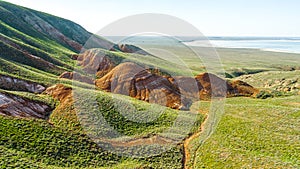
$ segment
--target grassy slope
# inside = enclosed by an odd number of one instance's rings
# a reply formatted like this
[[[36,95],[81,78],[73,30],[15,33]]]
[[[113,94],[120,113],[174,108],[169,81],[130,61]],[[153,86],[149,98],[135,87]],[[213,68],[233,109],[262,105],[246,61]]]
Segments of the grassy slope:
[[[285,98],[275,98],[262,100],[247,98],[231,98],[226,100],[225,113],[220,123],[215,132],[198,150],[196,154],[195,168],[200,168],[204,167],[213,168],[300,168],[300,152],[300,143],[299,139],[300,131],[299,125],[300,115],[300,96],[292,96]]]
[[[189,149],[196,154],[191,154],[192,158],[196,158],[194,165],[195,168],[299,168],[300,161],[299,160],[300,145],[299,136],[299,125],[300,99],[300,95],[294,96],[267,99],[265,100],[239,97],[227,99],[225,113],[216,131],[209,140],[199,148],[199,140],[195,139],[191,141]],[[232,49],[218,48],[217,51],[226,72],[232,77],[239,76],[243,74],[254,74],[249,78],[241,78],[255,87],[264,89],[264,83],[268,81],[273,81],[277,79],[297,79],[299,74],[298,71],[289,71],[295,69],[299,69],[300,55],[298,54],[269,52],[252,49]],[[194,74],[205,71],[205,67],[196,62],[197,56],[182,46],[169,46],[167,45],[162,48],[171,51],[178,55],[192,69]],[[205,113],[211,104],[203,102],[201,111]],[[193,165],[193,159],[189,164]]]
[[[59,75],[65,71],[72,71],[75,65],[75,61],[71,59],[71,55],[78,51],[68,44],[62,38],[58,38],[53,32],[45,30],[40,25],[50,26],[54,28],[63,36],[81,45],[85,44],[92,34],[88,32],[79,25],[71,21],[48,14],[1,1],[0,2],[0,48],[1,52],[0,56],[1,60],[0,72],[14,76],[17,76],[21,78],[25,77],[34,81],[40,81],[41,83],[54,84],[52,79],[48,80],[44,77],[50,76],[51,77]],[[99,48],[106,48],[110,42],[96,35],[93,42],[97,42]],[[53,64],[53,67],[49,67],[46,62]],[[37,58],[30,58],[28,54],[32,55]],[[22,76],[22,72],[25,72],[26,76]],[[30,73],[25,69],[31,69]],[[35,59],[39,58],[43,60]]]
[[[270,110],[277,102],[284,99],[284,98],[265,101],[266,100],[258,100],[243,98],[233,98],[228,100],[226,111],[227,112],[221,122],[219,128],[212,138],[199,149],[197,154],[196,165],[199,167],[204,166],[229,168],[238,166],[249,165],[264,167],[292,166],[298,164],[294,157],[289,157],[287,149],[291,148],[297,151],[297,140],[294,139],[290,148],[286,141],[274,142],[270,139],[279,134],[273,131],[276,124],[265,123],[274,112],[278,111],[279,113],[284,112],[287,106],[276,107],[275,110]],[[122,168],[124,165],[135,166],[155,166],[155,168],[170,166],[168,167],[181,168],[181,160],[171,160],[175,155],[176,159],[181,159],[182,155],[179,149],[174,149],[161,157],[146,159],[146,162],[132,159],[120,160],[122,161],[115,160],[113,164]],[[69,165],[63,165],[56,161],[48,164],[47,159],[36,159],[31,157],[35,150],[23,148],[22,150],[12,148],[2,147],[3,151],[10,153],[6,154],[3,154],[3,159],[16,154],[18,157],[22,157],[23,163],[20,159],[17,164],[32,163],[39,166],[48,167],[64,167]],[[90,164],[83,161],[90,155],[84,155],[80,160],[79,158],[79,163],[75,162],[75,159],[71,159],[70,165],[71,167],[88,165],[101,167],[105,162],[101,164],[95,163]],[[135,130],[140,126],[128,126],[124,129],[121,124],[120,131],[124,130],[126,134],[132,133],[136,135],[141,133]],[[115,52],[111,52],[118,56],[129,59],[130,56]],[[290,115],[297,121],[291,123],[296,123],[299,118],[297,115]],[[260,126],[256,124],[259,117],[261,119]],[[224,162],[223,155],[227,157],[226,153],[232,155],[225,159]],[[58,140],[62,139],[66,136],[57,136]],[[3,163],[7,165],[12,162],[5,161]],[[120,121],[115,121],[114,123],[118,126]],[[99,97],[99,99],[104,99],[110,95],[103,97]],[[146,134],[152,130],[144,130]],[[286,126],[282,126],[282,130],[285,130],[287,123]],[[87,147],[84,151],[91,151]],[[291,156],[296,156],[295,152],[293,152]],[[51,144],[46,141],[42,141],[46,144]],[[29,137],[25,133],[23,137]],[[8,158],[8,160],[14,160],[14,158]],[[36,126],[30,127],[35,130]],[[27,146],[28,142],[22,144]],[[289,122],[286,118],[284,122]],[[261,107],[261,110],[260,110],[256,107]],[[115,115],[109,113],[106,115]],[[224,130],[223,132],[219,132],[219,130]],[[259,114],[255,113],[259,110]],[[282,116],[274,116],[278,118]],[[259,137],[257,134],[261,132]],[[229,136],[233,134],[233,138]],[[263,142],[265,144],[260,147]],[[276,145],[280,145],[280,147],[276,147]],[[39,162],[45,160],[47,162]],[[281,157],[278,160],[277,156]],[[264,132],[268,133],[267,136]],[[285,137],[288,135],[282,135]],[[268,154],[265,152],[271,152]],[[101,161],[102,159],[96,159]],[[56,142],[52,144],[57,144]]]
[[[85,135],[79,133],[66,131],[59,128],[56,128],[43,121],[31,120],[24,120],[0,116],[0,160],[0,166],[5,168],[12,167],[41,167],[45,168],[60,167],[78,168],[93,167],[100,167],[115,168],[114,165],[121,166],[129,163],[132,167],[145,166],[157,168],[181,168],[181,162],[182,156],[180,147],[176,147],[158,156],[140,159],[135,159],[118,156],[101,149]]]
[[[296,125],[299,121],[299,95],[288,98],[276,98],[265,100],[258,100],[243,98],[229,98],[226,107],[226,112],[216,132],[203,146],[198,149],[196,161],[196,166],[227,168],[256,167],[272,168],[279,167],[299,167],[299,135],[299,129]],[[122,168],[127,165],[131,167],[144,166],[159,168],[180,168],[182,155],[179,147],[157,157],[139,160],[135,159],[123,159],[98,148],[86,137],[78,133],[63,130],[52,126],[42,121],[11,119],[13,118],[0,117],[1,125],[0,160],[1,167],[17,167],[21,166],[49,168],[56,167],[94,167],[107,166],[115,168]],[[254,73],[258,71],[275,70],[281,70],[293,68],[297,68],[300,57],[296,54],[265,52],[249,49],[217,49],[226,70],[230,75],[235,76],[245,73]],[[16,23],[8,25],[2,18],[0,23],[1,31],[1,36],[6,38],[30,52],[56,65],[60,68],[63,66],[65,70],[70,70],[67,66],[73,66],[73,62],[68,56],[74,52],[69,47],[60,43],[33,30],[28,26]],[[52,70],[40,70],[30,63],[22,63],[21,60],[14,61],[12,57],[17,50],[4,42],[4,48],[11,48],[4,57],[0,59],[0,72],[42,83],[48,85],[59,83],[71,84],[73,82],[66,80],[58,80],[57,76],[62,70],[58,72],[52,72]],[[141,127],[134,124],[128,124],[125,128],[120,121],[114,121],[110,116],[115,115],[119,116],[118,112],[111,113],[107,110],[107,119],[117,126],[122,133],[137,135],[146,135],[161,128]],[[175,50],[182,58],[173,61],[178,64],[181,59],[186,62],[194,74],[205,71],[204,66],[194,62],[195,56],[185,49],[175,46]],[[182,73],[179,69],[162,63],[158,59],[150,60],[145,59],[146,63],[153,65],[158,64],[176,74]],[[133,61],[139,62],[141,56],[137,55],[122,54],[117,52],[111,52],[111,54]],[[56,17],[49,15],[43,15],[42,18],[53,24]],[[107,101],[110,95],[100,96],[99,100]],[[1,6],[1,15],[9,11]],[[27,93],[17,93],[14,94],[30,97]],[[54,27],[63,28],[67,25],[62,24]],[[16,16],[11,16],[7,19],[14,20]],[[66,29],[61,31],[69,34]],[[140,106],[145,103],[136,103]],[[174,46],[168,48],[174,49]],[[42,13],[34,13],[40,15]]]
[[[182,154],[179,146],[157,157],[141,159],[139,160],[123,158],[119,157],[101,149],[80,132],[74,131],[61,127],[55,127],[43,121],[24,119],[16,119],[1,116],[0,139],[0,149],[1,167],[7,168],[12,167],[31,167],[35,168],[40,167],[44,168],[61,167],[79,168],[84,167],[99,167],[112,166],[121,168],[128,164],[131,166],[147,166],[155,168],[180,168],[181,164]],[[67,80],[59,80],[56,76],[65,71],[71,71],[75,61],[70,60],[70,55],[75,53],[73,49],[48,35],[37,31],[29,24],[18,16],[22,14],[29,16],[37,15],[45,21],[51,24],[68,37],[82,44],[86,41],[87,36],[76,34],[81,28],[73,23],[53,16],[28,9],[12,5],[4,2],[0,2],[0,7],[1,19],[0,23],[1,31],[1,44],[0,73],[11,76],[40,83],[47,86],[57,83],[61,83],[71,85],[73,81]],[[103,93],[97,97],[100,105],[107,103],[107,107],[103,107],[105,116],[121,133],[138,136],[144,136],[162,130],[171,125],[174,119],[177,115],[176,111],[169,109],[158,120],[146,125],[131,123],[122,117],[119,112],[110,109],[110,94]],[[34,100],[42,101],[52,105],[57,104],[56,102],[42,95],[35,95],[24,92],[14,92],[1,90],[1,92],[7,92]],[[56,68],[52,69],[35,62],[25,59],[27,53],[34,55],[50,63],[54,64]],[[112,57],[132,59],[137,60],[138,55],[133,56],[116,52],[108,52]],[[133,101],[135,105],[141,109],[148,107],[146,103],[138,101]],[[91,86],[76,82],[75,86],[87,87]],[[68,31],[73,30],[67,28],[75,28],[74,33]],[[119,121],[111,117],[118,117]],[[127,123],[124,125],[124,119]],[[180,131],[181,127],[176,129]]]
[[[250,84],[259,88],[266,88],[266,84],[268,83],[273,84],[276,88],[276,84],[280,85],[279,81],[283,79],[285,80],[289,80],[291,81],[290,83],[293,83],[293,81],[296,81],[295,84],[299,78],[300,70],[296,70],[294,71],[271,71],[254,74],[249,76],[250,77],[244,76],[243,76],[236,78],[245,81]],[[289,83],[286,83],[287,86]],[[271,85],[270,87],[272,87]]]

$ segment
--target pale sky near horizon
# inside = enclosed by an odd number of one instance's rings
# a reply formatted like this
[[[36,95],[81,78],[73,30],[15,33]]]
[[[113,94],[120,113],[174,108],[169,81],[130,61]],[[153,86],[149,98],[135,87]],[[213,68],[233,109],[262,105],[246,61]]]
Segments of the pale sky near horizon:
[[[105,26],[117,20],[127,16],[143,13],[159,13],[172,15],[182,19],[192,24],[200,30],[205,36],[279,36],[300,37],[300,1],[296,0],[287,0],[283,1],[277,0],[253,0],[249,1],[235,0],[228,0],[224,1],[220,0],[167,0],[112,0],[108,1],[100,0],[4,0],[12,3],[48,13],[71,20],[79,24],[89,31],[95,33]]]

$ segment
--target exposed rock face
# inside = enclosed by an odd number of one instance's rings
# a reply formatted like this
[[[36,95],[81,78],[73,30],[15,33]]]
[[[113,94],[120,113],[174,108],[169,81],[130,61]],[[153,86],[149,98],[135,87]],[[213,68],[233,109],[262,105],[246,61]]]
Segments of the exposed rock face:
[[[255,95],[260,91],[247,83],[239,80],[235,80],[235,81],[228,82],[229,84],[228,90],[226,91],[228,91],[228,95],[231,96],[251,96]]]
[[[80,65],[85,72],[91,74],[95,74],[99,77],[101,77],[108,73],[110,71],[115,67],[115,63],[113,63],[106,55],[105,57],[105,53],[97,51],[98,50],[89,50],[84,53],[78,56],[77,61],[78,61],[78,65]]]
[[[259,91],[243,81],[235,81],[229,82],[213,74],[205,73],[198,75],[194,78],[190,77],[176,76],[178,77],[161,76],[151,73],[142,67],[134,63],[127,63],[122,63],[113,69],[103,77],[95,81],[95,85],[101,89],[110,92],[126,95],[152,103],[156,103],[162,105],[176,109],[188,109],[192,101],[204,100],[208,100],[213,97],[216,98],[236,96],[251,96]]]
[[[213,74],[208,73],[204,73],[202,74],[198,75],[194,78],[202,85],[202,90],[200,87],[199,95],[200,99],[208,99],[212,97],[212,96],[217,97],[223,97],[242,96],[251,96],[257,93],[259,91],[250,85],[242,81],[235,81],[229,82]]]
[[[168,80],[179,88],[180,90],[181,95],[182,95],[194,101],[199,101],[200,97],[199,95],[199,91],[204,90],[204,89],[200,82],[196,80],[196,79],[192,77],[176,76],[174,77],[168,77]]]
[[[90,78],[86,76],[84,76],[78,73],[74,72],[66,72],[62,73],[59,77],[59,78],[63,78],[67,79],[74,80],[90,84],[94,84],[94,81]]]
[[[72,55],[71,56],[72,61],[73,60],[77,60],[79,56],[78,54],[74,54]]]
[[[125,53],[135,53],[145,55],[149,55],[149,53],[148,53],[142,49],[136,46],[127,44],[115,44],[111,50],[114,51],[121,51]]]
[[[197,81],[201,84],[202,88],[199,91],[199,95],[200,99],[209,99],[212,97],[226,97],[226,94],[228,94],[228,90],[230,90],[230,87],[226,80],[224,80],[213,74],[209,73],[202,73],[204,74],[200,74],[195,77],[196,81]]]
[[[45,90],[45,93],[52,96],[55,99],[60,100],[58,101],[63,102],[67,100],[72,100],[72,88],[64,86],[63,84],[57,84],[55,85],[50,87]]]
[[[47,119],[50,114],[52,110],[50,106],[49,106],[44,103],[33,101],[17,96],[10,94],[0,93],[0,114],[3,115],[17,117],[31,117],[43,119]]]
[[[119,65],[103,77],[95,81],[96,86],[103,90],[115,93],[126,95],[142,100],[152,103],[158,104],[176,109],[187,109],[191,103],[190,100],[183,97],[181,95],[178,87],[172,84],[167,78],[153,74],[152,74],[140,66],[136,64],[127,62]]]
[[[20,91],[24,91],[34,93],[41,93],[46,89],[45,87],[41,85],[36,83],[23,80],[11,77],[10,76],[0,75],[0,88],[10,90]]]
[[[58,100],[60,103],[53,111],[50,117],[49,122],[54,124],[55,125],[63,126],[69,129],[79,129],[81,125],[80,124],[79,120],[77,119],[77,115],[74,106],[74,102],[72,92],[72,88],[64,86],[63,84],[57,84],[55,85],[50,87],[46,89],[45,93],[52,96],[53,98]]]

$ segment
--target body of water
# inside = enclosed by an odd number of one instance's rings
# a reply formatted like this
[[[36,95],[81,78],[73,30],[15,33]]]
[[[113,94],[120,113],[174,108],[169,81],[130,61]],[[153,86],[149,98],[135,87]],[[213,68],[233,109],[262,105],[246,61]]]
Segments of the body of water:
[[[231,48],[245,48],[258,49],[266,51],[286,52],[291,53],[300,53],[300,38],[293,38],[289,37],[285,38],[282,37],[278,38],[274,37],[270,38],[270,37],[266,38],[262,37],[209,37],[210,42],[214,47]],[[194,41],[185,42],[185,44],[193,46],[205,46],[208,44],[203,42],[202,40],[192,40]]]

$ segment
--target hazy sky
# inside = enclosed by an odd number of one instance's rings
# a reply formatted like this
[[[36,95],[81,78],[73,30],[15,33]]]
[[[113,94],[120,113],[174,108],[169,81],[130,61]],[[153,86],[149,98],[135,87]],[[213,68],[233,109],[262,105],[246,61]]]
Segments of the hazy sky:
[[[143,13],[160,13],[172,15],[188,21],[199,29],[205,36],[296,36],[300,37],[300,0],[117,0],[53,0],[6,0],[6,1],[38,10],[56,15],[74,21],[78,23],[91,32],[95,33],[106,25],[123,17]]]

